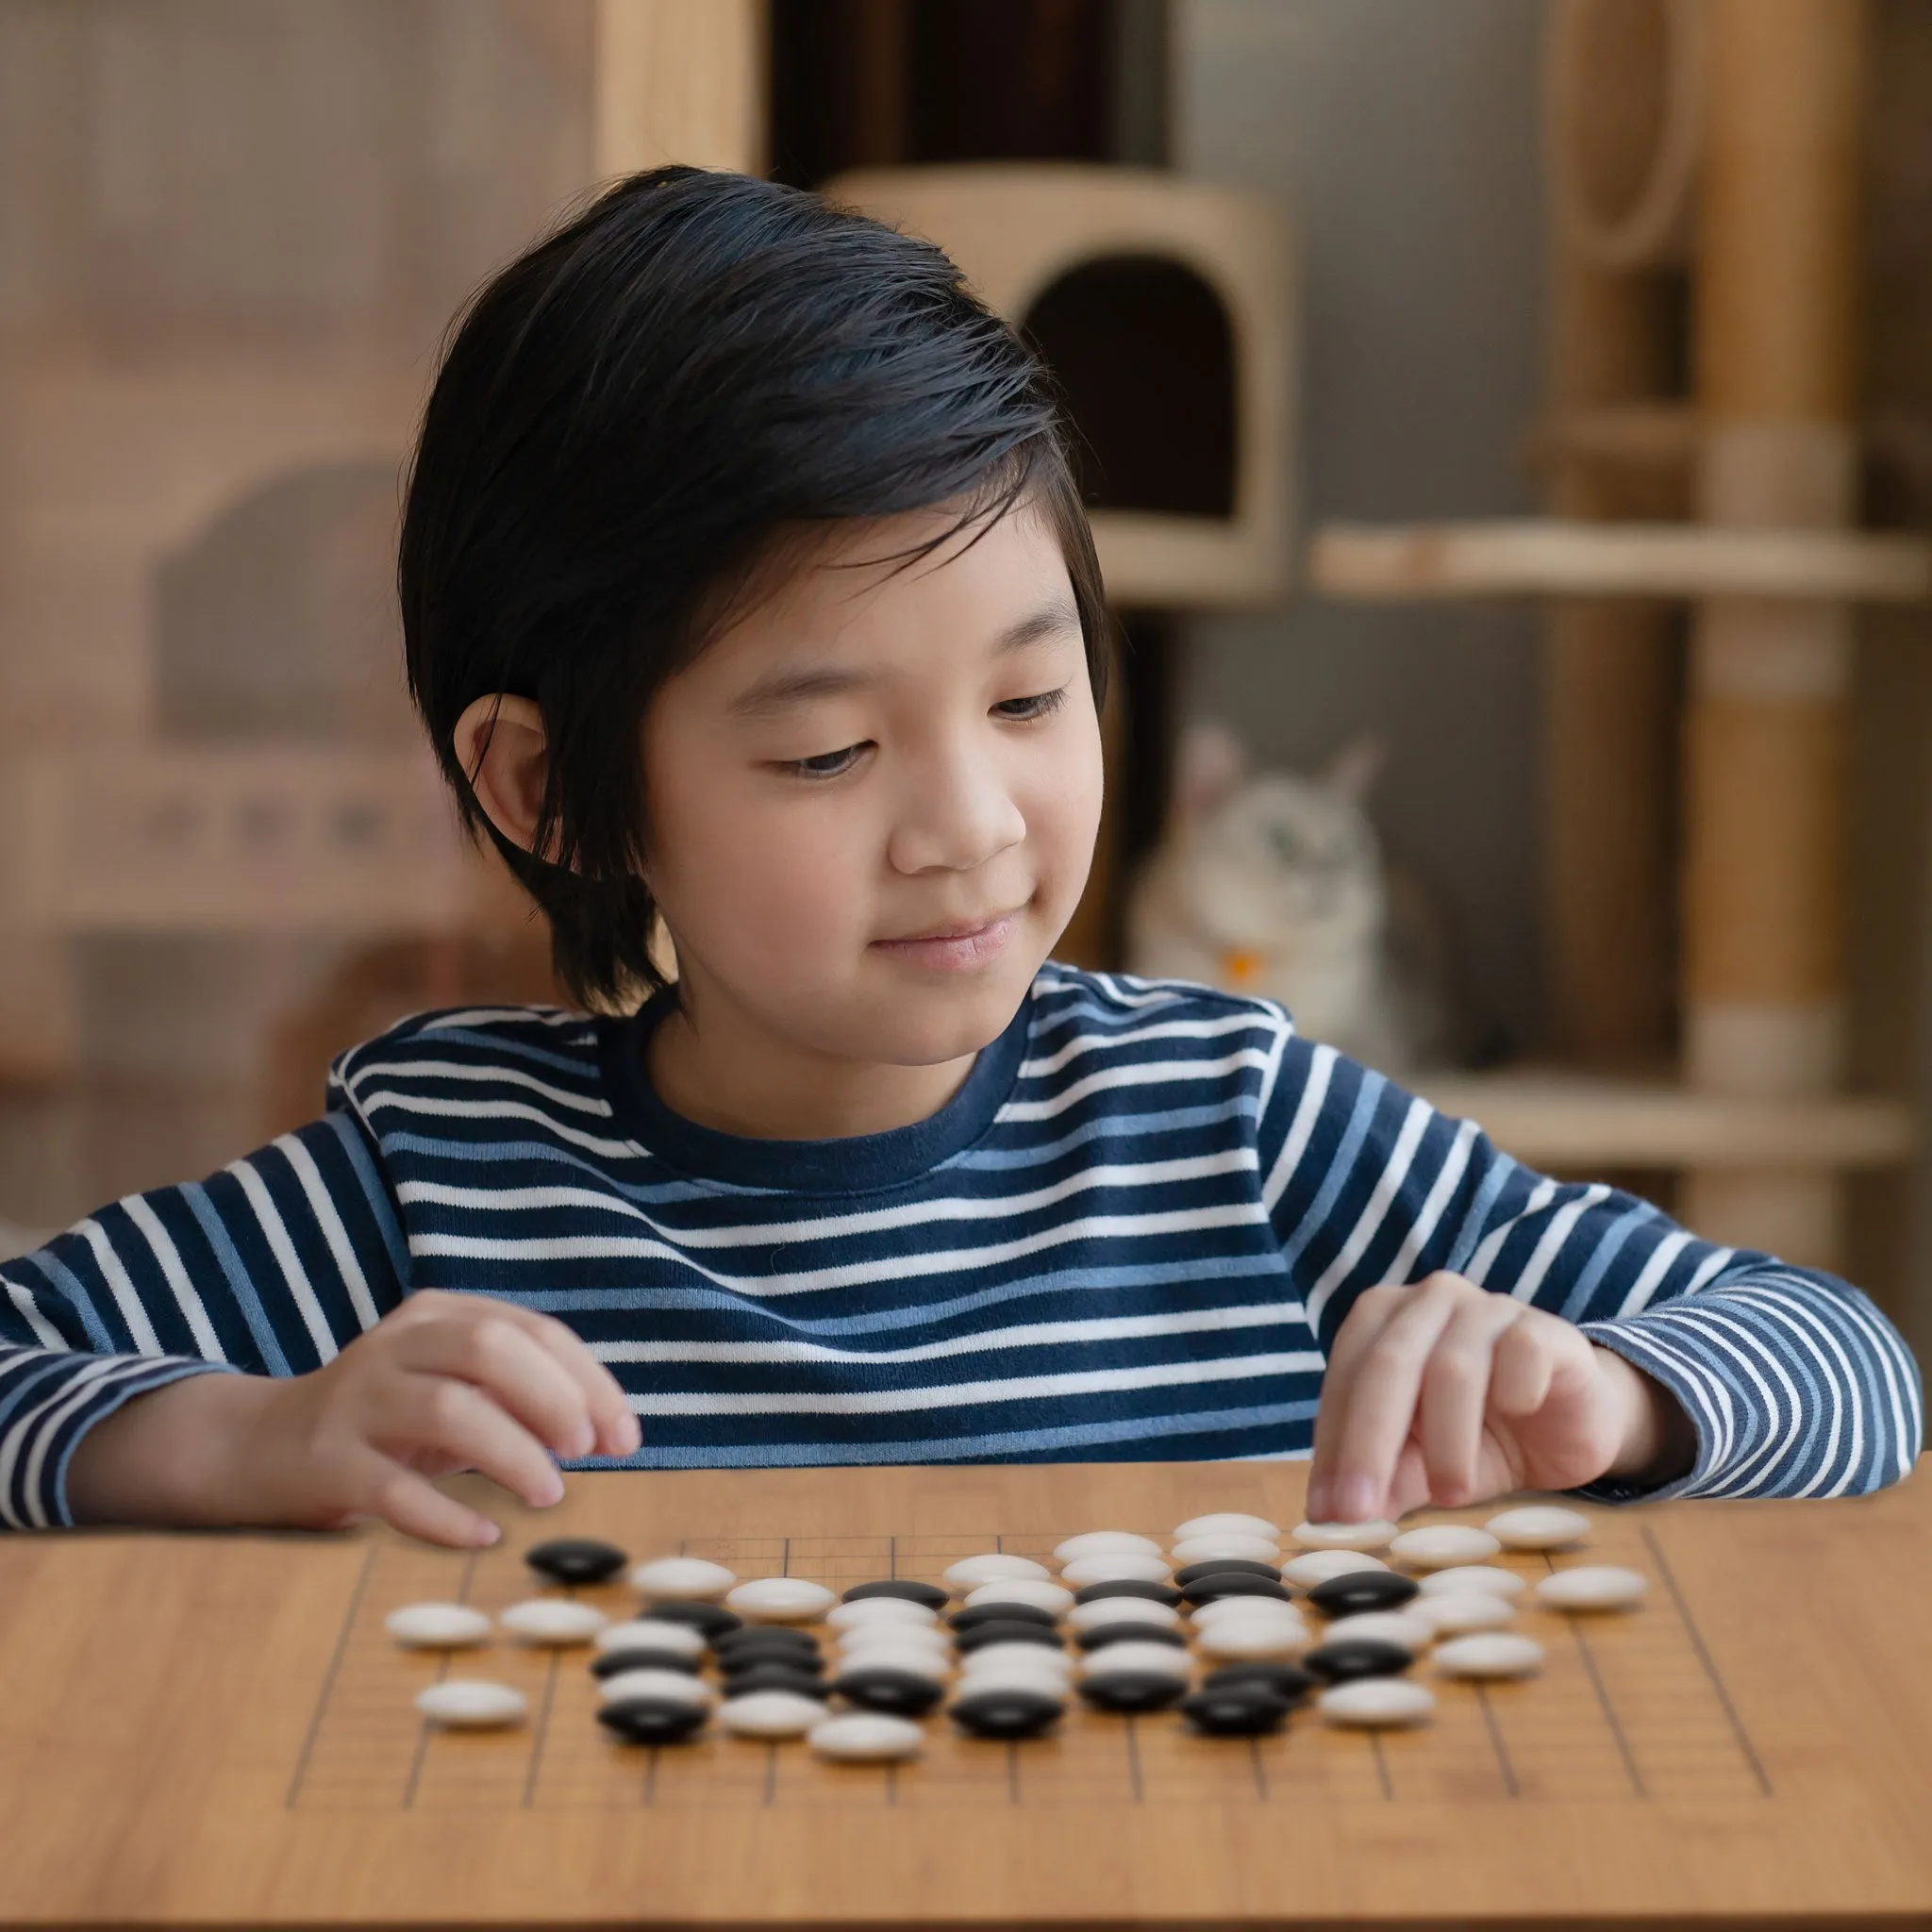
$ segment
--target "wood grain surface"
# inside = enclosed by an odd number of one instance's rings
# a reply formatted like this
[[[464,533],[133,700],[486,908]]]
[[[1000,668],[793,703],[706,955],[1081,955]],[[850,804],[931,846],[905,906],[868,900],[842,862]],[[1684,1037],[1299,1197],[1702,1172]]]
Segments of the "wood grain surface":
[[[1488,1689],[1444,1684],[1431,1727],[1376,1738],[1328,1731],[1306,1712],[1259,1744],[1196,1738],[1172,1714],[1131,1722],[1078,1711],[1058,1737],[1013,1748],[962,1739],[935,1718],[924,1757],[898,1769],[822,1765],[803,1748],[713,1737],[654,1754],[602,1738],[581,1652],[550,1657],[499,1642],[446,1665],[390,1644],[380,1620],[401,1601],[459,1595],[492,1609],[533,1590],[520,1552],[551,1533],[605,1535],[633,1552],[724,1555],[742,1574],[934,1574],[958,1555],[995,1547],[1039,1554],[1074,1530],[1109,1525],[1162,1533],[1189,1514],[1228,1507],[1297,1522],[1306,1473],[1300,1465],[1120,1465],[579,1474],[558,1509],[530,1513],[475,1485],[507,1530],[500,1547],[473,1559],[370,1529],[335,1537],[85,1533],[0,1539],[0,1922],[9,1924],[546,1925],[841,1924],[1932,1924],[1932,1665],[1924,1621],[1932,1588],[1932,1483],[1834,1503],[1701,1503],[1596,1512],[1587,1552],[1507,1559],[1528,1575],[1574,1560],[1629,1561],[1652,1578],[1648,1604],[1633,1615],[1573,1620],[1524,1610],[1550,1658],[1540,1679]],[[427,1733],[413,1716],[413,1693],[445,1668],[520,1683],[532,1693],[532,1724],[500,1735]],[[630,1607],[623,1584],[583,1593],[616,1612]]]

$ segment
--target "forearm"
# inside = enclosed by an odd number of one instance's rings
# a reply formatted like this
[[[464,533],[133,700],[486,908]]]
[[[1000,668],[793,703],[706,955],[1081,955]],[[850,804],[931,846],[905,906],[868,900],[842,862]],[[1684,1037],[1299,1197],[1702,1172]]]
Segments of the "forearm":
[[[66,1510],[75,1524],[214,1526],[251,1521],[243,1478],[248,1465],[246,1439],[275,1389],[267,1377],[207,1373],[189,1376],[138,1396],[91,1427],[74,1450],[66,1474]]]

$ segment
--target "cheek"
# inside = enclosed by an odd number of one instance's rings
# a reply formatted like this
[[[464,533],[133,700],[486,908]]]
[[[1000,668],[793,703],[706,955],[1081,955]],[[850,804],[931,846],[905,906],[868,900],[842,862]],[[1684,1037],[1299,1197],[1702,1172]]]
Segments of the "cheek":
[[[740,788],[671,767],[652,788],[652,879],[666,923],[701,952],[741,958],[754,968],[811,948],[815,939],[843,931],[862,903],[858,891],[866,870],[858,841],[837,813],[805,808],[808,803],[773,794],[760,787]]]
[[[1068,718],[1047,755],[1033,769],[1023,806],[1033,843],[1043,870],[1076,897],[1084,882],[1100,825],[1104,790],[1104,768],[1099,723],[1090,703],[1077,717]]]

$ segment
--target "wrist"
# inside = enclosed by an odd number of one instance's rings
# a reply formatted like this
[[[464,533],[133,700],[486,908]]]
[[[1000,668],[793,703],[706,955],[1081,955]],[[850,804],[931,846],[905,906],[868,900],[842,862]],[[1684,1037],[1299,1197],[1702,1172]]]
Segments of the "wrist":
[[[1697,1441],[1694,1424],[1670,1391],[1611,1349],[1592,1343],[1597,1368],[1614,1391],[1622,1417],[1617,1452],[1601,1474],[1645,1488],[1659,1487],[1689,1473],[1696,1461]]]
[[[249,1520],[240,1475],[249,1465],[245,1441],[276,1391],[271,1377],[223,1373],[194,1374],[137,1396],[90,1429],[74,1451],[65,1482],[69,1512],[76,1524],[163,1524],[176,1526],[216,1526]]]

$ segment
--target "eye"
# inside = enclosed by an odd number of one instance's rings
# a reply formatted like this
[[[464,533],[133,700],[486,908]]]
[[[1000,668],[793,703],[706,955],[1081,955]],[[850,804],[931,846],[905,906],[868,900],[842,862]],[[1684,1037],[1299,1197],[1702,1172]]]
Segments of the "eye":
[[[859,743],[838,751],[795,760],[784,761],[779,768],[802,778],[817,780],[835,778],[854,767],[869,744]]]
[[[1060,709],[1066,700],[1066,686],[1052,691],[998,704],[993,708],[995,715],[1011,720],[1024,722],[1046,717]]]

